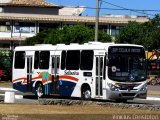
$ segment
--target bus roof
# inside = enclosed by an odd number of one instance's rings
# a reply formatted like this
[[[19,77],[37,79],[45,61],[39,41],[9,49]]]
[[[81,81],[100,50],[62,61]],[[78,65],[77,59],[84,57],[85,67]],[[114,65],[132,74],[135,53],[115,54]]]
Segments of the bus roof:
[[[120,44],[110,43],[94,42],[89,42],[87,43],[82,44],[72,43],[68,45],[62,44],[53,45],[51,44],[39,44],[32,46],[19,46],[15,48],[15,51],[23,51],[21,50],[25,51],[23,50],[27,51],[42,50],[94,50],[92,49],[97,50],[105,50],[105,49],[107,50],[109,46],[131,46],[140,47],[144,47],[140,45],[130,44]]]

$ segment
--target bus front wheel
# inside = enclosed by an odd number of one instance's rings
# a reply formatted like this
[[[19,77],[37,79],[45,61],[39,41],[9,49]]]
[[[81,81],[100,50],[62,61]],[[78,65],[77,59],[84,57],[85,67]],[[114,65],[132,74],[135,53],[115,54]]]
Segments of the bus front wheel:
[[[42,97],[44,94],[43,90],[43,86],[42,83],[37,83],[36,86],[36,94],[38,98]]]
[[[91,91],[89,87],[85,88],[83,88],[82,91],[82,99],[86,100],[90,100],[91,98]]]

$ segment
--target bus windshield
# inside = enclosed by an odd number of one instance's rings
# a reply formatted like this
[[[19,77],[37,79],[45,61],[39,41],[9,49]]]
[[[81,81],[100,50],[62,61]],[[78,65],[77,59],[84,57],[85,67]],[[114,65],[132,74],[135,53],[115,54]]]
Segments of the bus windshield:
[[[127,47],[124,48],[120,47],[118,48],[113,50],[113,48],[110,48],[108,54],[108,77],[112,80],[122,82],[137,82],[146,80],[147,75],[146,68],[146,64],[145,53],[143,49],[142,48],[138,48],[132,47],[133,48]]]

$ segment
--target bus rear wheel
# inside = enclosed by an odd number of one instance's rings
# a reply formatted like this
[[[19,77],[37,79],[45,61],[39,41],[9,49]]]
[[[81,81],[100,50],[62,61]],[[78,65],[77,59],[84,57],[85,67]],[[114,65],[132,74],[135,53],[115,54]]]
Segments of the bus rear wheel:
[[[36,88],[36,94],[38,98],[42,97],[44,94],[43,86],[42,83],[37,83]]]
[[[88,88],[83,88],[82,91],[82,99],[86,100],[90,100],[91,98],[91,92],[90,88],[86,87]]]

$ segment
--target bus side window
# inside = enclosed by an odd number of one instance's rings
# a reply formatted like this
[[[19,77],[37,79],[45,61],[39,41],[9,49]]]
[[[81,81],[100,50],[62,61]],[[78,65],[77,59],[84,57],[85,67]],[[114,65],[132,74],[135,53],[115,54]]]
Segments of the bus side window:
[[[40,57],[39,68],[42,69],[48,69],[49,68],[49,64],[50,52],[48,51],[41,51],[40,53]]]
[[[61,58],[61,69],[64,70],[66,65],[66,51],[62,51]]]
[[[104,63],[103,76],[104,81],[106,78],[106,72],[107,60],[105,55],[104,59]]]
[[[15,59],[14,68],[17,69],[24,69],[25,65],[25,51],[19,51],[15,52]]]
[[[82,50],[81,55],[81,62],[80,69],[83,70],[92,70],[93,66],[93,50]]]
[[[59,70],[60,60],[60,59],[61,58],[57,57],[57,67]]]
[[[67,52],[66,65],[66,69],[69,70],[79,70],[80,64],[80,50],[68,50]]]
[[[58,68],[59,70],[60,58],[58,57],[56,57],[56,64],[57,62],[56,68]],[[55,66],[55,57],[52,57],[52,68],[56,67]]]
[[[34,66],[34,69],[38,69],[39,67],[39,51],[35,51]]]

